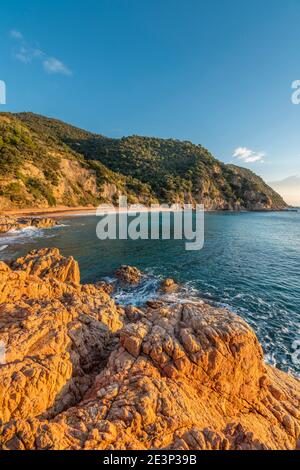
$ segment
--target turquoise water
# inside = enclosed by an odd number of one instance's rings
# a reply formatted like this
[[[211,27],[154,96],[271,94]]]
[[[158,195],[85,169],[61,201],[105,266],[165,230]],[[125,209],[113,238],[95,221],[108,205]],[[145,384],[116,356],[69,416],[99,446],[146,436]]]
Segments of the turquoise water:
[[[60,219],[62,226],[49,230],[28,230],[3,236],[0,240],[0,255],[2,259],[20,256],[32,249],[55,246],[61,249],[63,255],[72,255],[79,261],[83,282],[93,282],[103,277],[113,275],[114,270],[122,264],[128,264],[136,266],[148,274],[148,280],[134,297],[137,304],[153,294],[159,278],[172,277],[189,289],[189,295],[198,296],[220,305],[226,305],[241,316],[252,325],[264,347],[267,361],[282,369],[300,376],[300,366],[295,353],[296,341],[299,340],[300,316],[300,287],[299,278],[300,256],[300,212],[282,212],[280,213],[205,213],[205,245],[201,251],[186,251],[184,241],[129,241],[99,241],[95,234],[96,225],[99,219],[93,216],[84,216]],[[117,297],[123,302],[132,302],[132,294],[124,292]],[[185,295],[183,290],[179,295]]]

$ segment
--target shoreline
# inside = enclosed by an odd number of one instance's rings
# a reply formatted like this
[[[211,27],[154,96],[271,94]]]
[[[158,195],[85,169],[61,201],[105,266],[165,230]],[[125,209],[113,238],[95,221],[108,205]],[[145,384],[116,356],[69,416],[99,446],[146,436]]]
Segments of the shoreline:
[[[94,215],[96,212],[96,207],[86,207],[82,206],[76,207],[59,206],[51,208],[38,208],[16,209],[10,209],[1,211],[3,216],[28,217],[39,217],[52,215],[50,216],[54,217],[58,217],[62,215],[74,214],[75,215],[79,214],[83,212]]]
[[[51,217],[76,216],[96,216],[98,210],[100,213],[100,207],[102,212],[106,214],[113,213],[112,206],[110,207],[104,204],[103,206],[93,207],[91,206],[80,206],[76,207],[60,206],[49,208],[44,208],[10,209],[0,211],[1,216],[6,217],[46,217],[51,216]],[[126,208],[120,208],[116,205],[114,210],[118,213],[153,212],[172,212],[179,211],[182,209],[174,209],[162,207],[153,208],[149,207],[135,208],[133,205]],[[219,209],[204,209],[204,212],[234,212],[238,213],[253,212],[288,212],[292,210],[278,209],[273,209],[258,211],[227,211]],[[293,211],[297,212],[296,207]]]
[[[109,207],[110,206],[102,205],[104,206],[92,207],[67,207],[61,206],[54,208],[19,209],[3,210],[2,212],[2,216],[7,217],[40,217],[49,216],[53,217],[72,216],[82,216],[97,215],[97,212],[107,214],[114,213],[113,206]],[[120,213],[159,212],[172,212],[179,211],[182,209],[175,209],[160,207],[155,208],[147,207],[135,207],[133,205],[123,208],[115,207],[115,212]]]

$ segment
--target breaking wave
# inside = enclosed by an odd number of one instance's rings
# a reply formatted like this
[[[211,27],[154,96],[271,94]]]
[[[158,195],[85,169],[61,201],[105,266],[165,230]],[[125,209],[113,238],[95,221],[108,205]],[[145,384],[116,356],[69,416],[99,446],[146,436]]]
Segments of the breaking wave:
[[[292,351],[287,339],[291,331],[295,331],[295,341],[299,327],[299,319],[292,317],[287,317],[285,310],[278,311],[278,305],[266,302],[265,300],[254,295],[240,293],[236,293],[235,289],[224,289],[223,295],[218,295],[221,300],[216,300],[216,286],[210,285],[210,289],[202,291],[196,287],[192,281],[182,284],[176,292],[167,294],[160,291],[159,286],[164,276],[156,276],[151,273],[147,273],[142,279],[141,283],[137,286],[130,286],[125,288],[117,286],[112,296],[118,304],[140,306],[144,305],[148,300],[161,299],[168,302],[185,303],[197,303],[204,301],[219,308],[225,308],[243,318],[253,329],[257,335],[263,347],[265,355],[265,359],[267,363],[294,374],[296,376],[300,376],[300,372],[295,365],[292,367]],[[241,302],[250,305],[259,305],[261,309],[254,314],[252,308],[247,308],[236,304]],[[111,278],[105,279],[110,282],[116,280]],[[285,317],[284,323],[281,321]]]
[[[19,244],[17,245],[22,245],[30,243],[36,239],[41,238],[52,238],[55,234],[55,230],[68,226],[64,224],[60,224],[50,228],[43,228],[43,229],[35,227],[27,227],[17,230],[13,229],[5,233],[0,235],[0,252],[3,252],[12,245]]]

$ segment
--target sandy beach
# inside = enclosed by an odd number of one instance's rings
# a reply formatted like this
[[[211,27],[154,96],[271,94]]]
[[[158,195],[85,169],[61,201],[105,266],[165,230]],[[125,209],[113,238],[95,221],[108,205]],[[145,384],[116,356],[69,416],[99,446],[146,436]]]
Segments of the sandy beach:
[[[82,206],[77,207],[57,206],[56,207],[40,208],[15,209],[5,210],[1,211],[2,215],[9,216],[14,216],[18,217],[27,216],[25,217],[31,216],[35,216],[39,217],[46,216],[56,217],[68,215],[79,215],[83,214],[92,215],[96,214],[96,208],[90,206],[86,207]]]
[[[84,216],[95,215],[101,212],[106,213],[119,212],[126,212],[130,213],[141,212],[167,212],[171,211],[173,212],[180,209],[172,209],[165,207],[143,207],[128,206],[128,208],[122,208],[105,205],[94,207],[89,206],[87,207],[81,206],[75,207],[59,206],[51,208],[38,208],[18,209],[4,210],[0,213],[5,216],[25,217],[40,217],[49,216],[54,217],[77,216]]]

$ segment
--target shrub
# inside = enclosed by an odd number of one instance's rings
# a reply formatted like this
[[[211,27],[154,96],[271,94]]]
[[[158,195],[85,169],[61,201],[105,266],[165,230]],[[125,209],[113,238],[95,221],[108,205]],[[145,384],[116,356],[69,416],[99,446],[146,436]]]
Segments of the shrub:
[[[55,206],[56,202],[55,198],[52,192],[47,183],[37,178],[29,177],[31,178],[27,178],[26,182],[26,186],[28,190],[36,200],[46,199],[48,203],[51,206]]]

